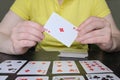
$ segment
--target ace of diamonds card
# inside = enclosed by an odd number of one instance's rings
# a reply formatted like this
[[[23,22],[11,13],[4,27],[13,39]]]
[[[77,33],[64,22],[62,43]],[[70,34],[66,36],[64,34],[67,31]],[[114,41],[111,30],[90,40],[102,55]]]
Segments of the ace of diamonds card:
[[[68,47],[72,46],[71,45],[74,41],[77,36],[77,31],[75,30],[75,26],[57,14],[55,13],[53,13],[48,20],[44,27],[45,28],[47,33],[51,35],[51,36],[55,38],[62,43]]]

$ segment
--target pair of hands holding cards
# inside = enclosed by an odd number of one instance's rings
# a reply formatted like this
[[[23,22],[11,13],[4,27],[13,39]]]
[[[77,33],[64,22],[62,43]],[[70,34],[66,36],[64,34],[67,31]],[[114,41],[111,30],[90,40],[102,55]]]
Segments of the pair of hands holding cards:
[[[111,48],[112,44],[111,37],[111,33],[110,24],[105,20],[101,18],[93,17],[88,18],[88,19],[79,26],[75,26],[57,14],[55,13],[53,13],[50,17],[47,22],[44,26],[44,27],[34,22],[30,21],[24,21],[16,25],[12,32],[11,38],[13,45],[13,46],[15,53],[19,53],[20,54],[24,53],[30,48],[36,45],[38,41],[39,42],[40,42],[44,39],[44,35],[43,32],[46,32],[68,47],[70,47],[74,41],[81,42],[79,43],[86,44],[96,44],[101,48],[104,50]]]

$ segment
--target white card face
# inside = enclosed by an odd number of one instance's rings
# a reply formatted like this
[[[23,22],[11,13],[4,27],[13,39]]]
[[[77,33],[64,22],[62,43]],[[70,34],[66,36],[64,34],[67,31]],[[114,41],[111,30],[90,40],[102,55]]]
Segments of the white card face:
[[[120,78],[118,78],[115,74],[109,73],[111,74],[88,74],[86,75],[88,79],[89,80],[120,80]]]
[[[24,76],[20,77],[18,77],[14,80],[49,80],[49,77],[47,76]]]
[[[7,60],[3,62],[0,64],[0,73],[15,73],[28,61],[24,60]]]
[[[53,64],[52,73],[55,74],[60,74],[69,73],[67,74],[74,73],[80,73],[74,61],[54,61]]]
[[[8,76],[5,75],[5,76],[0,75],[0,80],[6,80]]]
[[[75,30],[75,26],[57,14],[55,13],[53,13],[50,17],[46,24],[45,24],[44,28],[48,30],[46,32],[51,35],[51,36],[55,38],[62,43],[68,47],[70,47],[74,41],[77,36],[77,31]]]
[[[97,60],[91,60],[89,61],[79,61],[82,66],[86,72],[87,73],[101,73],[110,72],[114,72],[111,70],[106,66],[99,61]]]
[[[52,80],[85,80],[83,76],[54,76]]]
[[[50,61],[29,61],[18,73],[18,75],[37,75],[35,74],[40,75],[46,75],[50,64]]]

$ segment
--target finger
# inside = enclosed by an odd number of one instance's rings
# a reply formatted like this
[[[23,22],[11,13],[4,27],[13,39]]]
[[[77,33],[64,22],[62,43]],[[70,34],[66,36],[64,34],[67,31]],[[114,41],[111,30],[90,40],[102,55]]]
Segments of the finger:
[[[39,38],[31,34],[27,33],[20,33],[18,37],[17,35],[17,39],[20,41],[21,40],[29,40],[37,42],[41,42],[39,41],[43,40],[43,38]]]
[[[105,20],[102,18],[95,17],[91,17],[89,18],[80,25],[80,28],[79,26],[77,30],[81,31],[79,30],[81,30],[86,26],[91,23],[92,23],[96,21],[100,21],[104,22]]]
[[[83,28],[80,32],[79,30],[79,36],[82,36],[87,33],[100,29],[104,28],[105,25],[102,23],[104,22],[98,21],[91,23]]]
[[[20,40],[17,45],[20,45],[18,46],[22,48],[25,47],[32,47],[36,45],[36,42],[28,40]]]
[[[109,42],[108,41],[107,39],[109,39],[104,37],[104,36],[101,36],[97,37],[92,37],[85,40],[81,41],[82,44],[102,44],[100,43],[104,44]]]
[[[80,36],[78,35],[77,39],[75,40],[79,41],[82,41],[88,39],[92,37],[102,36],[106,35],[103,33],[103,30],[96,30],[91,32],[84,34],[86,35]]]
[[[21,33],[27,33],[31,35],[33,35],[39,38],[39,39],[43,39],[44,37],[43,33],[39,31],[32,27],[28,27],[30,28],[23,28],[18,32]]]
[[[37,30],[41,32],[44,32],[45,30],[43,26],[35,22],[29,21],[25,21],[23,25],[24,25],[35,28]]]

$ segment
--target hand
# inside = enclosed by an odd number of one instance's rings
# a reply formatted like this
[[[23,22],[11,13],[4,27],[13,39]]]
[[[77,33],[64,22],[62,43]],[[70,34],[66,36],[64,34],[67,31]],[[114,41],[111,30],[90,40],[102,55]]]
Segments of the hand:
[[[36,45],[38,43],[36,42],[41,42],[42,41],[44,37],[43,32],[44,32],[44,28],[40,25],[36,23],[29,21],[25,21],[21,23],[20,23],[17,25],[16,26],[12,31],[11,38],[12,41],[15,54],[21,54],[25,53],[28,49]]]
[[[110,25],[111,27],[110,23],[103,18],[93,17],[91,17],[89,18],[79,26],[77,30],[78,32],[78,38],[77,36],[76,41],[81,43],[84,44],[95,44],[97,45],[102,49],[106,51],[111,49],[109,48],[112,48],[113,43],[112,40],[112,33],[111,29]]]

